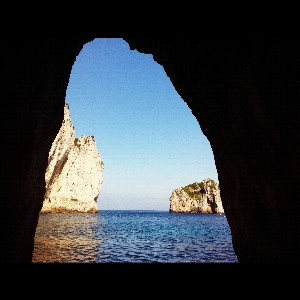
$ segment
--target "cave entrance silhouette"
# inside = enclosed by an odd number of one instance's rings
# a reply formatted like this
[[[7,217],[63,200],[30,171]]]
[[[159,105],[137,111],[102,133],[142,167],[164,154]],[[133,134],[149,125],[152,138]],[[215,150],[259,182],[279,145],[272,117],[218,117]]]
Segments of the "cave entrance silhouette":
[[[156,210],[167,211],[169,207],[169,197],[174,189],[208,178],[212,178],[218,181],[213,155],[209,142],[203,134],[197,121],[187,105],[178,94],[161,66],[154,61],[151,55],[142,54],[136,51],[129,50],[127,43],[121,39],[96,39],[85,45],[75,61],[66,93],[66,101],[69,105],[71,119],[75,127],[76,135],[94,135],[102,159],[105,165],[104,172],[104,178],[98,201],[98,210],[147,210]]]

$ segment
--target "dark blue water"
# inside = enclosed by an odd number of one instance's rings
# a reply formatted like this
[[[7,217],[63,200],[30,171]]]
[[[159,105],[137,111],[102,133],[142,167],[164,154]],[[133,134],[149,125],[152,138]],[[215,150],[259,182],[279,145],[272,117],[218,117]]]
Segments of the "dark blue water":
[[[98,214],[73,213],[69,214],[41,214],[35,236],[35,245],[32,262],[97,262],[101,263],[110,262],[150,262],[172,263],[191,262],[238,262],[232,246],[230,229],[224,214],[181,214],[158,211],[99,211]]]

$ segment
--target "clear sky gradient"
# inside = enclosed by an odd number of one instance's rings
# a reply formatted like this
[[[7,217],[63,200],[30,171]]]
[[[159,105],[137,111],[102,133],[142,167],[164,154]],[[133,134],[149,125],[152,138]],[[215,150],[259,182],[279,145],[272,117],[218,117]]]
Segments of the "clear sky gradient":
[[[122,39],[115,38],[109,39],[96,39],[85,45],[76,60],[73,66],[66,95],[66,101],[69,105],[72,123],[74,124],[76,136],[87,135],[94,135],[97,147],[104,163],[103,183],[98,200],[98,209],[103,210],[107,209],[150,210],[169,210],[169,198],[173,190],[179,187],[208,178],[218,181],[218,176],[211,147],[207,139],[203,134],[197,121],[187,105],[178,94],[166,74],[162,66],[156,63],[151,55],[142,54],[137,51],[131,51],[127,43]]]

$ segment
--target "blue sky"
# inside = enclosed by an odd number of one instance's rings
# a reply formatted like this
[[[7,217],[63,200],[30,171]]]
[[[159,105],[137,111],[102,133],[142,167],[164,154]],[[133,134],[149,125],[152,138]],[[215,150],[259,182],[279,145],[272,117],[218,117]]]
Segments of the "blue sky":
[[[69,105],[72,123],[74,124],[76,136],[87,135],[94,135],[97,146],[104,164],[103,182],[97,205],[100,210],[111,209],[164,210],[169,210],[169,197],[174,189],[206,178],[210,178],[218,182],[218,176],[211,147],[207,139],[203,134],[197,121],[187,105],[178,94],[166,74],[162,66],[156,63],[151,55],[142,54],[135,50],[130,50],[128,45],[123,39],[109,38],[95,40],[85,45],[76,60],[72,69],[66,95],[66,101]]]

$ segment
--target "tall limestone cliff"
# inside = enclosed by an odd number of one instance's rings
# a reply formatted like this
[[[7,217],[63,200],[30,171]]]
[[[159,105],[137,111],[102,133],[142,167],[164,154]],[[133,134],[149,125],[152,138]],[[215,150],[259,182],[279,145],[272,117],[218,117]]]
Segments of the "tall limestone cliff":
[[[196,182],[192,184],[177,189],[173,191],[169,199],[170,201],[170,212],[187,213],[224,213],[220,195],[220,190],[219,186],[215,181],[208,178],[199,183]]]
[[[43,205],[41,213],[56,212],[97,212],[97,199],[100,193],[103,176],[104,165],[101,159],[93,136],[82,136],[76,139],[75,134],[74,127],[71,121],[68,104],[65,104],[64,111],[64,119],[61,127],[51,147],[48,158],[48,165],[45,176],[46,188]]]

